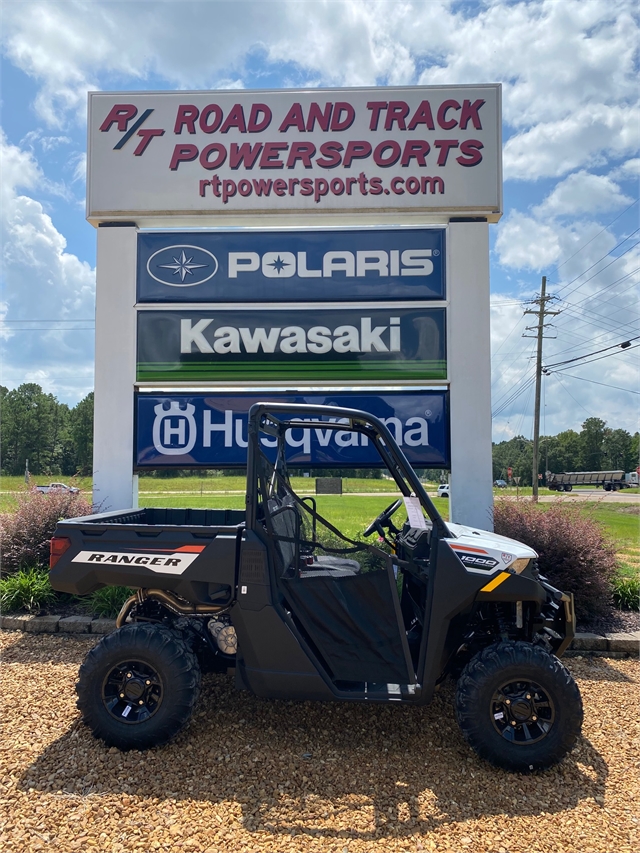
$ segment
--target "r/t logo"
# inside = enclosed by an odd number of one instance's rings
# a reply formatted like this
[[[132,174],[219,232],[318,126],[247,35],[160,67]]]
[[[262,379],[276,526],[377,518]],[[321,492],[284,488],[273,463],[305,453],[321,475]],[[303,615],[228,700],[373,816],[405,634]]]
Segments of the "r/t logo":
[[[136,131],[141,140],[134,152],[134,156],[141,156],[147,148],[152,138],[164,135],[165,129],[152,129],[146,128],[140,129],[142,125],[149,117],[154,110],[150,108],[144,111],[140,117],[128,128],[129,122],[135,118],[139,109],[133,104],[115,104],[100,127],[100,132],[108,132],[113,124],[117,124],[118,131],[125,134],[115,145],[113,150],[121,150]]]
[[[159,403],[154,407],[155,417],[152,432],[153,443],[156,450],[163,455],[182,455],[190,453],[196,443],[197,429],[194,416],[195,406],[191,404],[187,404],[185,409],[181,409],[179,402],[174,400],[170,404],[169,409],[164,409],[163,403]]]

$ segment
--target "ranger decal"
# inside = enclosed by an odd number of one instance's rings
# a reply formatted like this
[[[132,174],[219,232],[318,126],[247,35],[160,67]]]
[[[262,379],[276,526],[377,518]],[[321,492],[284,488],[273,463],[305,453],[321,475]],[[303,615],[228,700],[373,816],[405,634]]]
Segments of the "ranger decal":
[[[157,573],[170,574],[182,574],[197,558],[205,546],[185,546],[178,549],[162,553],[154,552],[139,552],[81,551],[73,558],[72,563],[92,563],[143,566]]]

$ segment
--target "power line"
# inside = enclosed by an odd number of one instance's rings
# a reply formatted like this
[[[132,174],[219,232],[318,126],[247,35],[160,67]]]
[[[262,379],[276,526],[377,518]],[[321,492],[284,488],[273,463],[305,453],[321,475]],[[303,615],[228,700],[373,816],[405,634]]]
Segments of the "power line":
[[[495,352],[492,357],[496,356],[500,350],[509,339],[516,330],[524,318],[524,314],[520,319],[512,328],[508,335],[504,338],[502,342]]]
[[[640,230],[640,228],[637,228],[614,246],[611,250],[602,256],[581,273],[576,276],[570,281],[560,287],[560,291],[569,286],[580,278],[608,256],[614,251],[626,242]]]
[[[498,400],[494,401],[494,405],[498,403],[505,396],[512,393],[520,382],[522,381],[530,369],[530,365],[527,364],[521,374],[501,396]],[[496,383],[502,377],[497,377],[492,383],[492,388]],[[527,360],[530,360],[532,356],[534,347],[532,347],[530,354],[527,358]]]
[[[568,258],[561,264],[554,267],[556,272],[565,265],[585,248],[619,219],[634,206],[638,203],[638,199],[636,199],[606,226],[578,249],[575,253]]]
[[[618,283],[635,274],[640,271],[640,267],[639,267],[612,282],[593,294],[575,303],[569,303],[575,306],[581,305],[597,297],[601,293]],[[636,286],[634,281],[630,287]]]
[[[566,387],[562,381],[558,373],[554,372],[552,375],[556,378],[561,385],[563,389],[579,407],[583,409],[590,417],[593,417],[592,413],[589,412],[570,392]]]
[[[636,348],[640,345],[636,345],[635,347],[631,347],[624,350],[620,352],[612,352],[594,359],[590,359],[589,361],[585,361],[578,365],[573,366],[582,366],[583,364],[587,364],[607,358],[611,356],[624,354]]]
[[[524,420],[527,413],[531,398],[533,392],[535,387],[535,381],[529,387],[526,399],[522,408],[518,425],[515,433],[522,435],[522,432],[524,424]],[[533,421],[532,426],[533,428]]]
[[[626,328],[630,333],[638,331],[637,325],[618,322],[612,319],[603,317],[595,312],[592,312],[587,309],[574,309],[573,306],[564,306],[562,309],[563,313],[572,315],[582,323],[601,329],[605,329],[611,332],[618,334]],[[566,324],[559,324],[557,328],[567,332]],[[587,316],[581,316],[584,314],[588,315],[591,314],[598,321],[596,322]]]
[[[570,374],[560,371],[556,371],[554,375],[560,374],[564,376],[582,381],[589,382],[600,386],[622,391],[628,393],[636,394],[640,396],[640,392],[630,389],[620,388],[622,387],[599,382]]]
[[[587,279],[576,286],[576,287],[563,297],[565,299],[584,285],[599,275],[615,263],[621,259],[630,251],[639,245],[640,241],[638,241],[617,256],[608,264],[601,269],[597,271]],[[609,255],[605,255],[594,264],[566,285],[561,288],[559,292],[583,276],[587,272],[607,257]],[[630,237],[634,235],[639,229],[635,230]],[[613,249],[618,248],[619,244]]]
[[[628,349],[631,341],[636,340],[640,337],[640,335],[627,341],[609,346],[599,350],[561,362],[545,365],[546,369],[564,365],[586,358],[588,358],[593,355],[598,355],[611,349],[619,348]],[[617,354],[616,352],[611,354]]]
[[[522,386],[517,390],[512,392],[508,399],[499,405],[496,411],[492,412],[492,417],[496,417],[503,413],[515,400],[531,387],[535,381],[535,376],[532,376],[526,380]]]

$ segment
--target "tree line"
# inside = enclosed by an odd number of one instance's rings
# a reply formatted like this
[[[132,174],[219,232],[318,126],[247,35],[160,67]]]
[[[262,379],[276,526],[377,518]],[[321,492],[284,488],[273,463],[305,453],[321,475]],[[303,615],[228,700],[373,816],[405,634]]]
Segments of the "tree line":
[[[554,436],[542,436],[540,440],[539,464],[538,471],[544,484],[546,471],[557,473],[575,471],[622,470],[626,472],[634,471],[639,463],[639,433],[632,434],[622,429],[612,429],[600,418],[591,417],[584,421],[580,431],[566,430]],[[521,477],[520,484],[530,486],[532,482],[533,441],[521,435],[493,445],[493,479],[507,479],[507,469],[511,466],[513,477]]]
[[[6,475],[24,475],[27,460],[30,473],[57,476],[90,475],[92,471],[93,443],[93,391],[72,408],[59,402],[53,394],[44,393],[41,387],[34,383],[26,383],[11,391],[0,385],[0,404],[2,408],[2,473]]]
[[[36,383],[26,383],[12,391],[0,385],[0,404],[2,408],[2,473],[6,475],[22,475],[28,458],[31,474],[57,476],[88,475],[92,474],[93,438],[93,391],[73,408],[59,402],[53,394],[47,394]],[[638,466],[639,448],[639,433],[633,435],[622,429],[610,429],[604,420],[592,417],[585,420],[580,431],[567,430],[554,436],[542,436],[540,440],[540,460],[539,471],[544,477],[545,471],[633,470]],[[531,485],[532,463],[532,441],[521,435],[493,445],[493,479],[507,479],[507,469],[511,466],[513,475],[521,478],[521,485]],[[379,470],[349,471],[338,469],[334,471],[311,472],[318,476],[380,476]],[[422,472],[433,480],[446,479],[446,473],[435,469]],[[177,472],[166,471],[166,476],[175,476]]]

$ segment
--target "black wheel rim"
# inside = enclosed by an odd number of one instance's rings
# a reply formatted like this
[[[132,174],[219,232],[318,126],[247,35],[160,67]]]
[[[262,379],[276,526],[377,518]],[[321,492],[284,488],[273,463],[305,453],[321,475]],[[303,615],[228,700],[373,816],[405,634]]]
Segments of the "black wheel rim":
[[[513,744],[526,746],[539,742],[549,734],[555,721],[555,708],[550,694],[535,682],[526,680],[505,682],[493,695],[490,709],[493,726],[501,737]]]
[[[120,722],[129,725],[135,725],[146,721],[157,712],[162,702],[163,694],[163,685],[158,672],[148,664],[140,661],[129,660],[118,664],[110,670],[103,683],[102,696],[103,702],[109,714]]]

